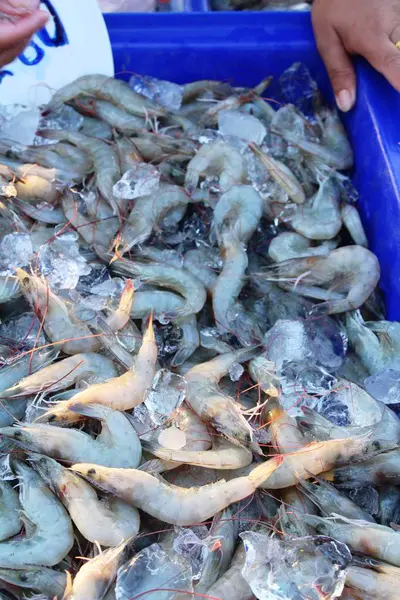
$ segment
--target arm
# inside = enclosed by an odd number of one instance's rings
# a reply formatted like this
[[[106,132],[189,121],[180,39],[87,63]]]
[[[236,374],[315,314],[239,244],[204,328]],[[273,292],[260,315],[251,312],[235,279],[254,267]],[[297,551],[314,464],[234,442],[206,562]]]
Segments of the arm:
[[[0,11],[4,18],[0,22],[0,67],[12,62],[24,49],[29,42],[34,33],[40,29],[46,24],[49,14],[45,11],[39,10],[40,4],[40,0],[0,0]]]
[[[318,48],[326,65],[333,87],[338,107],[345,113],[353,107],[356,96],[356,80],[354,70],[349,55],[355,54],[360,55],[367,59],[375,69],[382,73],[395,88],[400,92],[400,47],[396,48],[396,43],[400,41],[400,0],[315,0],[312,11],[312,19]]]

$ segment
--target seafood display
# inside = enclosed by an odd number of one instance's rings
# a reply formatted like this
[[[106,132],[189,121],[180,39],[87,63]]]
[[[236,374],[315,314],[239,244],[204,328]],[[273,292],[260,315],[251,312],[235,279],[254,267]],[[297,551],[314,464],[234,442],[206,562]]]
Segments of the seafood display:
[[[274,80],[268,76],[251,90],[221,81],[196,81],[181,85],[137,74],[127,82],[95,74],[81,78],[57,91],[43,111],[32,145],[4,138],[0,144],[0,600],[185,600],[264,600],[397,599],[400,568],[400,324],[387,321],[379,289],[380,264],[369,246],[358,209],[358,196],[350,178],[354,154],[337,113],[324,105],[308,69],[298,62]],[[237,8],[261,3],[229,2]]]

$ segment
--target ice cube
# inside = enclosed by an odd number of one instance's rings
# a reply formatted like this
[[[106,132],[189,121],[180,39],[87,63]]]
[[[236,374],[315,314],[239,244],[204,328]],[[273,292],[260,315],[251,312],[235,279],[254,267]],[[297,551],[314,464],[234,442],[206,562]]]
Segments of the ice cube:
[[[348,491],[350,498],[359,506],[368,512],[369,514],[374,515],[378,514],[379,510],[379,495],[377,491],[372,485],[366,485],[361,487],[353,489]]]
[[[196,535],[193,530],[188,528],[176,527],[175,530],[176,536],[173,542],[173,548],[175,552],[181,556],[191,565],[193,578],[194,581],[200,579],[204,563],[210,551],[205,542]]]
[[[115,592],[117,600],[131,600],[135,597],[150,595],[156,590],[181,590],[184,595],[185,591],[193,592],[191,566],[183,557],[169,548],[165,548],[156,542],[138,553],[118,570]],[[171,600],[176,594],[169,591],[156,591],[157,600]]]
[[[28,107],[20,105],[0,105],[1,133],[2,138],[13,140],[13,142],[21,144],[25,146],[33,143],[38,127],[41,113],[38,107]]]
[[[91,272],[91,268],[84,257],[79,253],[79,245],[74,235],[70,234],[64,234],[57,237],[52,243],[41,246],[39,253],[39,258],[38,265],[41,272],[46,278],[52,289],[57,290],[66,290],[75,289],[81,276],[86,276]]]
[[[32,348],[35,346],[41,346],[46,343],[44,335],[42,331],[41,323],[34,313],[28,312],[14,319],[11,319],[0,325],[0,338],[9,345],[17,346],[19,348]]]
[[[295,63],[282,74],[279,80],[281,91],[286,103],[294,104],[298,108],[304,113],[307,114],[312,112],[314,101],[318,94],[318,88],[316,83],[312,78],[308,68],[302,63]]]
[[[183,95],[183,90],[181,86],[171,82],[162,80],[148,76],[144,76],[136,74],[131,77],[129,84],[134,91],[156,102],[170,111],[178,111],[181,107]]]
[[[246,554],[246,561],[241,573],[259,600],[319,600],[322,594],[327,600],[340,597],[344,587],[346,575],[346,570],[352,558],[349,550],[346,545],[326,536],[305,537],[293,539],[287,537],[283,542],[263,534],[249,531],[239,535],[244,543]]]
[[[44,129],[57,130],[66,130],[79,131],[83,125],[85,118],[71,107],[65,104],[62,104],[47,115],[42,117],[39,124],[39,129],[46,130]],[[35,139],[35,143],[39,145],[45,144],[58,143],[55,141],[37,136]]]
[[[144,403],[154,423],[158,425],[164,424],[181,405],[186,397],[187,385],[184,378],[165,369],[161,369],[155,376],[151,387],[145,396]]]
[[[16,268],[26,267],[30,262],[33,252],[33,248],[30,235],[25,233],[11,233],[3,237],[0,246],[0,274],[6,275],[14,272]]]
[[[231,381],[235,382],[239,381],[242,376],[244,372],[244,370],[243,366],[239,363],[235,362],[229,369],[229,375],[231,379]]]
[[[149,195],[155,192],[159,186],[160,178],[160,171],[155,167],[149,164],[138,163],[137,166],[124,173],[123,178],[114,185],[113,192],[115,198],[122,200],[131,200],[143,196]]]
[[[393,369],[385,369],[365,379],[364,386],[368,393],[376,399],[388,405],[400,403],[400,371]]]
[[[257,118],[251,115],[243,113],[237,110],[226,110],[218,112],[218,120],[219,130],[223,136],[227,135],[239,137],[249,143],[252,142],[261,145],[267,133],[266,129],[262,122]]]

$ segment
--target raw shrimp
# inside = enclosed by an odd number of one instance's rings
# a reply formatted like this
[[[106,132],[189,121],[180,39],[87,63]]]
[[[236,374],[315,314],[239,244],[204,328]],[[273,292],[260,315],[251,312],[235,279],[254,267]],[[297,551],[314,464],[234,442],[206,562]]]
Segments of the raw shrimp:
[[[96,118],[94,118],[87,116],[83,116],[83,124],[79,132],[90,137],[94,137],[103,140],[108,141],[113,139],[113,130],[109,124]]]
[[[111,311],[106,321],[108,326],[113,331],[119,331],[124,329],[129,322],[133,304],[134,292],[134,288],[132,280],[128,279],[122,292],[119,304],[116,310]]]
[[[373,375],[385,369],[393,369],[398,370],[400,367],[400,324],[396,322],[381,321],[377,322],[364,322],[360,311],[346,313],[346,329],[351,343],[360,359],[371,375]]]
[[[313,533],[313,529],[304,523],[303,516],[306,514],[315,514],[315,506],[309,498],[301,493],[297,487],[289,487],[282,490],[280,494],[281,502],[278,512],[278,520],[279,526],[285,535],[289,535],[297,537],[305,537]]]
[[[34,275],[30,275],[21,269],[17,269],[17,275],[23,295],[32,307],[39,319],[43,320],[43,328],[50,339],[66,354],[75,354],[83,352],[96,352],[100,346],[99,340],[92,335],[89,328],[85,324],[78,322],[72,314],[70,305],[60,297],[55,295],[50,289],[47,283],[39,277]]]
[[[351,600],[397,600],[399,595],[400,573],[397,577],[392,574],[379,573],[374,570],[351,565],[347,570],[346,581],[346,586],[349,586],[350,591],[354,591],[356,595],[348,598]],[[344,596],[346,599],[349,596]]]
[[[368,248],[368,242],[361,220],[359,213],[356,207],[349,204],[345,204],[341,209],[341,215],[343,223],[349,232],[355,244],[361,246]]]
[[[301,184],[291,170],[284,164],[265,153],[253,143],[249,146],[252,151],[259,159],[262,164],[268,172],[272,179],[281,187],[291,200],[297,204],[304,204],[306,197]]]
[[[171,366],[176,367],[182,364],[191,357],[200,344],[200,336],[198,328],[196,315],[188,315],[188,316],[174,321],[175,325],[179,327],[181,331],[182,337],[179,343],[179,346],[177,351],[171,362]]]
[[[147,98],[135,92],[124,82],[105,75],[96,74],[92,75],[86,75],[65,86],[56,92],[47,107],[47,112],[51,111],[63,104],[80,96],[80,95],[89,96],[112,103],[124,110],[135,115],[143,117],[152,116],[163,116],[166,114],[165,110],[157,105]]]
[[[29,173],[34,169],[29,169],[27,164],[25,166],[25,170],[20,169],[20,172],[26,172],[26,175],[21,176],[21,180],[17,180],[14,185],[15,185],[19,200],[27,202],[45,202],[51,205],[53,205],[57,203],[60,197],[60,193],[57,189],[54,183],[55,176],[51,181],[43,177]],[[50,172],[55,173],[55,169]]]
[[[26,535],[20,538],[14,538],[0,543],[0,567],[22,568],[28,565],[34,565],[51,567],[59,563],[70,551],[74,542],[72,523],[66,511],[60,502],[48,488],[36,472],[21,462],[17,462],[14,467],[15,472],[20,481],[20,501],[22,506]]]
[[[31,454],[29,458],[31,464],[58,497],[68,511],[74,524],[83,536],[92,543],[98,542],[102,546],[117,546],[123,541],[135,536],[139,532],[140,522],[139,512],[134,507],[130,506],[118,498],[110,496],[100,500],[96,492],[88,483],[71,471],[63,467],[54,460],[45,456]]]
[[[311,314],[315,316],[320,316],[345,312],[356,309],[364,303],[374,290],[380,278],[380,268],[378,260],[370,251],[360,246],[347,246],[334,250],[326,257],[317,257],[293,259],[276,265],[267,271],[267,278],[271,281],[276,281],[284,288],[302,295],[326,300],[312,309]],[[325,286],[330,286],[327,290]]]
[[[288,415],[277,400],[275,399],[269,402],[265,411],[265,419],[269,426],[269,431],[271,434],[273,443],[277,452],[284,454],[295,452],[307,444],[307,441],[297,427],[296,420]]]
[[[102,431],[95,440],[89,435],[81,431],[70,429],[60,429],[46,424],[36,423],[0,429],[0,436],[13,440],[19,445],[27,449],[74,463],[90,458],[92,462],[108,466],[136,468],[140,464],[141,456],[141,444],[135,431],[128,419],[122,412],[116,411],[103,405],[78,404],[73,402],[79,395],[66,402],[71,410],[87,417],[102,420]]]
[[[109,215],[102,218],[96,217],[86,216],[79,212],[78,205],[75,201],[73,193],[69,190],[66,190],[62,199],[62,207],[65,215],[69,222],[79,233],[88,245],[93,246],[95,250],[98,248],[107,249],[110,245],[119,228],[119,222],[118,218],[113,216],[112,210],[100,196],[98,200],[98,204],[99,210],[104,202],[104,207],[109,208]]]
[[[131,114],[112,103],[104,100],[99,100],[83,97],[77,98],[76,103],[79,109],[83,110],[90,113],[95,113],[97,117],[109,124],[112,128],[122,132],[127,136],[135,134],[142,129],[146,129],[146,123],[145,119]]]
[[[158,443],[142,441],[143,449],[148,451],[159,458],[168,461],[172,461],[181,464],[186,464],[221,470],[245,467],[251,464],[252,460],[252,453],[244,448],[233,445],[223,438],[215,437],[212,450],[198,451],[178,449],[178,450],[166,448]]]
[[[121,235],[122,254],[126,253],[135,245],[144,243],[150,236],[153,230],[162,219],[166,216],[168,212],[178,207],[182,207],[186,208],[190,199],[184,190],[178,186],[161,183],[157,191],[150,195],[141,197],[136,199],[134,207],[123,227]]]
[[[372,523],[376,522],[371,515],[356,504],[349,498],[345,495],[339,492],[335,487],[331,485],[323,479],[313,475],[317,483],[311,483],[308,481],[300,479],[298,484],[300,489],[308,498],[312,500],[319,509],[324,517],[329,517],[331,514],[336,513],[350,519],[357,519]]]
[[[331,519],[326,519],[315,516],[305,515],[304,517],[307,523],[315,528],[318,535],[328,535],[346,544],[355,551],[367,554],[373,557],[387,562],[396,566],[400,566],[400,551],[399,546],[400,532],[396,532],[391,528],[362,520],[352,520],[336,514],[333,514]]]
[[[220,198],[214,209],[214,224],[218,237],[225,227],[229,227],[238,240],[246,245],[256,230],[262,216],[263,208],[263,200],[257,191],[252,186],[238,185],[232,187],[226,192]]]
[[[295,452],[285,455],[283,462],[265,483],[261,487],[268,489],[279,489],[296,485],[300,478],[307,479],[330,469],[337,465],[348,463],[362,457],[367,457],[388,448],[388,445],[375,439],[373,434],[350,438],[330,440],[323,442],[314,442]]]
[[[263,356],[258,356],[250,361],[249,366],[249,373],[254,382],[258,384],[264,393],[273,398],[279,397],[280,393],[280,383],[275,371],[275,364]]]
[[[26,215],[39,222],[55,225],[65,223],[66,219],[64,214],[61,208],[55,208],[52,206],[42,206],[36,207],[32,205],[21,201],[15,198],[14,203],[19,209],[22,212]]]
[[[207,589],[206,593],[208,598],[222,600],[252,600],[254,597],[252,590],[242,575],[242,570],[245,564],[246,553],[243,544],[240,543],[229,568],[212,586]]]
[[[99,600],[105,597],[116,577],[118,569],[125,559],[125,553],[130,540],[124,542],[119,546],[102,552],[97,556],[86,562],[79,570],[73,582],[71,600]]]
[[[73,466],[72,470],[80,474],[105,491],[109,491],[157,518],[168,523],[184,526],[205,521],[234,502],[238,501],[251,495],[273,472],[277,467],[280,461],[267,461],[256,467],[246,476],[227,481],[221,480],[216,483],[198,488],[185,489],[165,483],[159,479],[147,473],[132,469],[112,469],[89,464],[78,464]]]
[[[239,404],[232,398],[223,393],[217,384],[223,376],[227,374],[229,370],[234,363],[245,359],[245,351],[242,350],[221,355],[212,360],[194,367],[184,375],[188,385],[187,396],[186,400],[197,415],[204,421],[211,424],[218,431],[233,443],[249,447],[252,441],[252,430],[244,417],[241,413]]]
[[[317,246],[312,246],[310,240],[295,232],[283,232],[275,237],[271,242],[268,249],[269,256],[277,263],[292,259],[313,256],[326,256],[337,247],[336,241],[326,241]]]
[[[322,474],[324,478],[343,487],[360,487],[368,483],[379,486],[388,483],[395,485],[400,485],[400,449],[393,450],[373,457],[366,460],[347,465]]]
[[[142,288],[135,292],[131,314],[132,319],[141,319],[146,318],[153,312],[155,319],[167,313],[171,313],[184,307],[185,302],[183,298],[172,292],[154,289],[148,290]]]
[[[198,248],[186,252],[184,256],[184,268],[191,272],[196,277],[201,281],[208,292],[212,293],[217,279],[217,275],[215,271],[218,267],[220,261],[219,254],[215,254],[216,249],[208,248]]]
[[[138,277],[146,284],[152,284],[172,290],[184,297],[185,303],[183,307],[168,312],[164,315],[166,319],[173,320],[200,312],[204,305],[207,297],[205,288],[199,280],[186,270],[171,266],[159,263],[142,263],[129,261],[121,258],[112,263],[114,270],[127,276]]]
[[[113,187],[117,183],[121,176],[120,166],[118,156],[114,148],[102,141],[95,138],[90,138],[78,132],[67,130],[47,130],[39,132],[42,136],[53,140],[66,141],[79,147],[89,154],[93,162],[93,167],[96,174],[97,187],[102,195],[107,201],[113,210],[117,216],[122,208],[118,203],[113,194]]]
[[[141,403],[147,390],[151,385],[155,374],[157,358],[157,348],[151,319],[138,354],[134,359],[132,368],[120,377],[111,379],[101,384],[91,385],[68,401],[60,402],[37,419],[37,422],[56,422],[72,423],[82,419],[79,415],[68,409],[75,404],[80,404],[82,409],[84,405],[97,404],[102,405],[111,409],[122,411],[131,409]]]
[[[79,149],[75,146],[65,142],[60,142],[58,143],[52,144],[48,147],[52,150],[51,151],[56,153],[60,156],[69,159],[71,162],[79,164],[82,171],[88,173],[90,173],[93,169],[93,164],[91,159],[84,150]]]
[[[292,228],[298,233],[311,240],[331,240],[338,234],[342,226],[342,220],[339,208],[339,189],[335,181],[331,178],[327,178],[322,182],[318,191],[314,196],[306,201],[303,206],[297,208],[295,213],[288,220]]]
[[[0,578],[1,582],[5,582],[19,588],[26,588],[43,594],[44,596],[52,598],[56,597],[61,598],[65,590],[67,581],[66,574],[49,568],[41,567],[28,566],[21,569],[12,569],[0,568]]]
[[[19,396],[35,394],[45,391],[49,391],[53,392],[65,389],[82,382],[90,384],[108,379],[117,375],[115,367],[111,360],[101,355],[93,353],[77,354],[62,360],[59,362],[48,366],[22,379],[15,385],[0,393],[0,398],[14,398]]]
[[[188,83],[182,86],[183,92],[182,103],[187,104],[191,102],[200,96],[202,96],[207,92],[211,92],[217,96],[225,96],[229,95],[232,89],[230,85],[221,81],[205,80],[193,81],[195,82]]]
[[[11,484],[6,481],[0,481],[0,542],[20,533],[23,523],[21,519],[21,507],[17,493],[11,485]]]
[[[116,138],[115,143],[116,149],[118,154],[121,167],[121,172],[125,173],[130,170],[137,168],[138,164],[144,161],[135,147],[132,141],[124,136]]]
[[[244,182],[247,174],[245,164],[242,156],[237,150],[228,144],[220,141],[203,145],[188,165],[185,180],[186,188],[191,195],[197,187],[201,177],[210,174],[219,176],[219,186],[221,191],[225,192],[233,186]]]

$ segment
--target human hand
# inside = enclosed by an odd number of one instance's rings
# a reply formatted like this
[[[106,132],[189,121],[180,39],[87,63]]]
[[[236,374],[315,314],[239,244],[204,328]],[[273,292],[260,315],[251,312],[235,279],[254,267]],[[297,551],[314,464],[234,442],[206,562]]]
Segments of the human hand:
[[[349,55],[360,55],[367,59],[375,69],[382,73],[395,88],[400,92],[400,51],[395,44],[400,41],[400,0],[315,0],[312,10],[312,19],[318,48],[325,63],[334,91],[338,107],[345,113],[353,107],[356,97],[356,77]]]
[[[7,18],[0,21],[0,67],[1,67],[11,62],[22,53],[29,42],[34,33],[42,28],[47,22],[49,15],[47,11],[40,11],[40,0],[0,0],[0,13]]]

